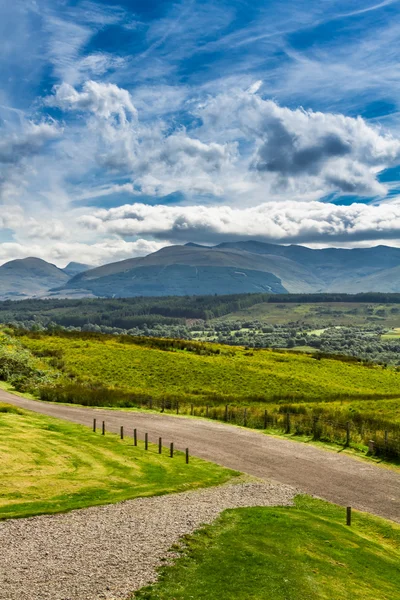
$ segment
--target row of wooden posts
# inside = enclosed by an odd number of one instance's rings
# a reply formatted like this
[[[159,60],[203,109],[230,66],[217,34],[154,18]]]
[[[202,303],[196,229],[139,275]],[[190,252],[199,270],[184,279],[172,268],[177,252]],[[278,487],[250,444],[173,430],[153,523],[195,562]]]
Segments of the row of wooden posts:
[[[138,438],[137,431],[136,427],[133,431],[133,445],[138,447]],[[147,431],[144,438],[144,447],[147,451],[149,447],[149,439]],[[158,453],[162,454],[163,445],[161,436],[158,439]],[[172,459],[174,456],[174,444],[175,443],[171,442],[169,448],[169,455]],[[186,464],[189,464],[189,448],[185,448],[185,454]],[[124,427],[120,425],[120,439],[123,440],[124,438]],[[93,432],[97,432],[97,421],[95,417],[93,420]],[[106,429],[105,425],[105,421],[102,421],[102,435],[105,435]]]

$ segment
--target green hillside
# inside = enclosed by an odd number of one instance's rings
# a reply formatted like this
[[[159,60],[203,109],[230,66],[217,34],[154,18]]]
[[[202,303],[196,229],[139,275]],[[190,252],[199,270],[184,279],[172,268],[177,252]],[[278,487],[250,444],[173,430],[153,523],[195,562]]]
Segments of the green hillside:
[[[148,397],[159,398],[172,397],[193,402],[216,401],[214,402],[260,400],[264,401],[289,400],[318,401],[325,400],[393,397],[400,396],[400,373],[380,366],[368,367],[358,364],[323,358],[319,360],[309,355],[299,355],[263,350],[249,351],[241,347],[237,348],[192,342],[83,334],[40,334],[30,333],[17,339],[36,356],[57,356],[69,381],[77,380],[97,382]]]

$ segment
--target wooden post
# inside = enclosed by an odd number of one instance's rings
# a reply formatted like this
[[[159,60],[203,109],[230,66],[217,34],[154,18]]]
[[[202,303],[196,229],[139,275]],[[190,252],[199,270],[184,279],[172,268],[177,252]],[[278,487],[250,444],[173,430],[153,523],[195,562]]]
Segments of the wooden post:
[[[195,405],[191,404],[191,416],[193,416],[194,412],[194,406]]]
[[[319,417],[315,416],[313,418],[313,438],[316,439],[317,435],[317,424],[318,418]]]
[[[174,445],[172,441],[170,444],[170,457],[173,458],[174,450]]]
[[[165,402],[163,399],[161,407],[161,412],[163,413],[165,410]]]
[[[247,427],[247,408],[244,409],[243,421],[244,427]]]
[[[105,421],[102,421],[102,435],[105,435]]]
[[[148,450],[148,433],[145,433],[145,450]]]
[[[135,427],[134,432],[134,446],[137,446],[137,430]]]
[[[186,448],[186,464],[189,464],[189,450],[190,449]]]
[[[347,448],[350,444],[350,422],[347,422],[346,425],[346,446]]]
[[[120,437],[122,441],[124,438],[124,430],[122,425],[120,428]]]
[[[209,405],[206,405],[206,418],[210,417],[209,416]]]
[[[288,411],[286,414],[286,433],[290,433],[291,429],[290,417],[290,413]]]
[[[264,412],[264,429],[267,429],[267,420],[268,414],[266,409]]]
[[[176,405],[176,414],[179,414],[179,403],[177,400]]]
[[[159,437],[158,446],[158,453],[161,454],[162,454],[162,439],[163,438]]]
[[[93,432],[96,432],[96,418],[94,418],[93,421]]]
[[[375,442],[373,440],[369,440],[368,445],[368,453],[370,454],[374,454],[375,448]]]
[[[347,526],[351,526],[351,507],[347,507],[346,516],[346,522]]]
[[[226,423],[228,420],[228,405],[226,405],[225,408],[225,414],[224,419]]]

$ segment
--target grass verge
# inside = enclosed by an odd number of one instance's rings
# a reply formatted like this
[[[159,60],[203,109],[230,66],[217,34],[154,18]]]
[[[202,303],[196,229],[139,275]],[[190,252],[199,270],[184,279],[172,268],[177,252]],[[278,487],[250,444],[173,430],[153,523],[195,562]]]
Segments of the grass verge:
[[[226,510],[216,522],[185,538],[180,556],[173,565],[162,568],[158,582],[137,592],[133,597],[137,600],[214,600],[218,598],[229,600],[358,600],[400,600],[400,526],[364,513],[354,512],[352,527],[346,527],[344,508],[305,496],[298,496],[295,501],[295,507],[257,508]]]
[[[183,453],[176,452],[174,459],[168,458],[166,448],[163,455],[159,455],[155,446],[150,443],[148,452],[142,447],[133,447],[131,439],[120,440],[115,434],[96,435],[88,428],[26,411],[4,404],[0,404],[0,462],[2,466],[0,473],[0,518],[23,517],[39,514],[60,512],[78,508],[121,501],[141,496],[158,495],[224,483],[238,473],[193,457],[186,466]]]

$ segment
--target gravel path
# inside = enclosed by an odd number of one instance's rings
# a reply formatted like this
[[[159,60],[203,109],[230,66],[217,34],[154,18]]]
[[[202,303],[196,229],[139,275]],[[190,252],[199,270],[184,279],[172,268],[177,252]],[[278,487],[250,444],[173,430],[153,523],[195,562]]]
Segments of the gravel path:
[[[0,522],[0,600],[124,600],[133,591],[155,580],[157,567],[161,565],[170,548],[180,537],[197,529],[204,523],[211,523],[224,509],[251,506],[291,505],[296,490],[288,486],[263,483],[232,484],[203,490],[150,498],[141,498],[117,504],[72,511],[66,514],[42,516],[25,519],[16,519]]]
[[[25,399],[0,390],[0,400],[31,410],[77,423],[91,426],[94,418],[106,421],[107,431],[118,432],[121,424],[125,426],[125,432],[131,432],[134,427],[138,429],[139,439],[143,439],[145,431],[149,433],[149,440],[155,442],[160,435],[166,443],[173,441],[177,449],[189,447],[191,454],[266,480],[279,482],[299,488],[305,492],[344,506],[349,506],[400,522],[400,471],[391,470],[340,453],[330,452],[314,446],[266,435],[260,432],[203,419],[194,419],[154,413],[84,408],[47,403]]]

